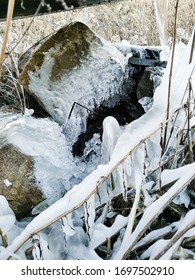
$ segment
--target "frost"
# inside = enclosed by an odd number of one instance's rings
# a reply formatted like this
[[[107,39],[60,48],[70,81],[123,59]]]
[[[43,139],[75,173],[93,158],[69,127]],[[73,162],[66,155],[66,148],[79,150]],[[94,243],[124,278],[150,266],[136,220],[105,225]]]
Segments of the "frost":
[[[143,97],[141,98],[140,98],[138,102],[141,104],[145,112],[149,111],[153,104],[153,98],[151,97]]]

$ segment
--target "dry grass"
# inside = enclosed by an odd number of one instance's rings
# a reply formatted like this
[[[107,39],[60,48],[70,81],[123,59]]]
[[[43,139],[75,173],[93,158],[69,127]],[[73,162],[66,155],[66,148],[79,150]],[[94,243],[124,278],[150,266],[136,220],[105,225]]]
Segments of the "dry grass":
[[[9,38],[7,50],[8,55],[14,49],[11,60],[7,54],[6,62],[9,69],[15,69],[15,78],[17,78],[17,61],[26,50],[38,41],[68,23],[75,21],[81,21],[85,23],[96,32],[104,38],[113,42],[119,42],[122,40],[128,40],[131,44],[144,45],[159,45],[160,43],[158,34],[153,0],[128,0],[115,3],[104,4],[86,8],[35,17],[32,23],[32,18],[17,19],[12,21],[12,27],[9,34]],[[187,42],[192,31],[195,21],[195,2],[192,0],[179,0],[177,38],[182,41]],[[171,45],[173,36],[174,8],[175,0],[169,0],[168,21],[168,44]],[[18,94],[15,95],[15,99],[12,100],[12,95],[9,95],[5,103],[17,104],[21,104],[21,100],[18,99]],[[6,97],[4,93],[9,88],[5,88],[5,82],[3,89],[1,83],[0,88],[0,106]],[[3,37],[5,32],[5,22],[0,22],[0,46],[3,41]],[[4,75],[2,78],[6,81],[12,79],[4,66]],[[18,88],[18,84],[13,81],[12,93]],[[23,37],[23,35],[26,29],[28,30]],[[20,91],[20,85],[18,90]]]
[[[75,10],[36,17],[28,33],[16,50],[19,55],[37,41],[66,24],[75,21],[82,21],[103,37],[114,42],[118,42],[122,40],[127,40],[134,44],[147,45],[159,45],[159,40],[155,16],[153,0],[128,0],[115,3],[112,3]],[[185,41],[188,40],[195,22],[195,2],[192,0],[179,0],[178,18],[179,38]],[[22,35],[29,24],[32,18],[24,18],[26,19],[15,20],[13,21],[10,39],[10,45],[13,47]],[[174,6],[175,0],[170,0],[168,15],[168,37],[170,42],[172,36],[173,25],[174,19]],[[2,35],[4,32],[5,24],[0,22],[0,31]]]

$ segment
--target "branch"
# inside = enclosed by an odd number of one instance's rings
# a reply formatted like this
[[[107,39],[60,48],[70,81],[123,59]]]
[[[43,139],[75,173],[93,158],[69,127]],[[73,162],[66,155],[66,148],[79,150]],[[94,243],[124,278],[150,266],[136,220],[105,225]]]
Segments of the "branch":
[[[4,38],[1,51],[0,60],[0,79],[1,77],[1,76],[3,68],[3,64],[5,57],[6,48],[8,40],[9,30],[10,32],[12,18],[15,4],[15,0],[9,0],[8,7],[7,16],[6,27],[5,31]]]

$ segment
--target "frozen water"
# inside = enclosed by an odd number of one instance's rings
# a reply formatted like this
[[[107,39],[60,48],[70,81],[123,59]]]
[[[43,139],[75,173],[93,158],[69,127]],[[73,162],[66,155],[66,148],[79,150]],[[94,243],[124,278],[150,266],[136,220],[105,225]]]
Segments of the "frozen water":
[[[80,59],[80,63],[76,66],[66,75],[61,72],[61,78],[56,81],[51,81],[50,79],[52,68],[54,64],[53,53],[58,50],[60,46],[56,45],[55,48],[51,48],[45,55],[42,66],[34,72],[29,72],[30,80],[29,89],[39,98],[53,118],[56,121],[60,124],[64,124],[65,134],[74,141],[82,131],[85,131],[86,127],[86,118],[89,112],[85,109],[77,106],[76,105],[69,120],[68,117],[74,102],[79,103],[89,109],[92,109],[96,106],[103,104],[112,108],[120,99],[121,94],[124,94],[123,89],[128,77],[128,72],[126,68],[127,61],[122,53],[113,45],[102,38],[99,38],[101,42],[99,45],[90,47],[90,53],[85,57]]]
[[[140,98],[138,102],[141,104],[145,112],[149,111],[151,108],[153,104],[153,98],[151,97],[146,97],[148,96]]]

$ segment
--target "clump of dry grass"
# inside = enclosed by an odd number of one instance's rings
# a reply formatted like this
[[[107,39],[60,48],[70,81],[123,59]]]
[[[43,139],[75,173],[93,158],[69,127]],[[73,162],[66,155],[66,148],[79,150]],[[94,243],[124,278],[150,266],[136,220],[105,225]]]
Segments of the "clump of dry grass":
[[[123,40],[127,40],[133,43],[143,45],[160,45],[156,21],[153,0],[127,0],[117,2],[98,5],[75,10],[40,16],[36,17],[31,25],[31,27],[23,40],[15,50],[16,53],[20,56],[27,48],[31,46],[39,40],[66,24],[75,21],[81,21],[85,23],[96,32],[106,39],[114,42]],[[195,21],[195,3],[191,0],[179,0],[178,17],[179,39],[184,40],[188,40],[192,32]],[[31,18],[25,18],[22,19],[13,20],[9,44],[14,46],[25,31],[31,21]],[[170,42],[171,40],[173,31],[174,15],[174,10],[175,0],[169,0],[168,19],[168,36]],[[0,31],[3,35],[5,28],[5,23],[1,22],[0,25]]]
[[[96,32],[104,38],[113,42],[119,42],[122,40],[128,40],[131,44],[144,45],[158,45],[160,44],[156,21],[153,0],[127,0],[114,3],[109,3],[96,6],[88,7],[81,9],[34,17],[34,19],[28,18],[13,20],[8,42],[7,53],[12,55],[12,59],[6,61],[7,65],[11,72],[14,68],[14,72],[18,72],[17,67],[17,61],[26,50],[34,44],[49,34],[55,31],[64,25],[74,21],[81,21],[85,23]],[[194,19],[195,3],[191,0],[180,0],[179,3],[178,14],[177,39],[187,42],[194,26]],[[15,101],[15,107],[21,106],[21,101],[18,93],[15,94],[15,98],[10,100],[10,91],[7,98],[5,95],[4,91],[8,92],[8,87],[4,86],[2,91],[2,82],[7,80],[6,74],[12,78],[7,72],[1,81],[0,92],[0,107],[3,100],[7,99],[5,103],[9,103],[12,107]],[[167,36],[169,45],[172,45],[174,16],[174,8],[175,0],[169,0],[168,19],[167,27],[168,26]],[[5,32],[5,22],[0,22],[0,45]],[[18,87],[15,79],[13,81],[15,85],[12,89],[11,97],[14,92],[14,88]],[[15,78],[17,79],[17,74]]]

